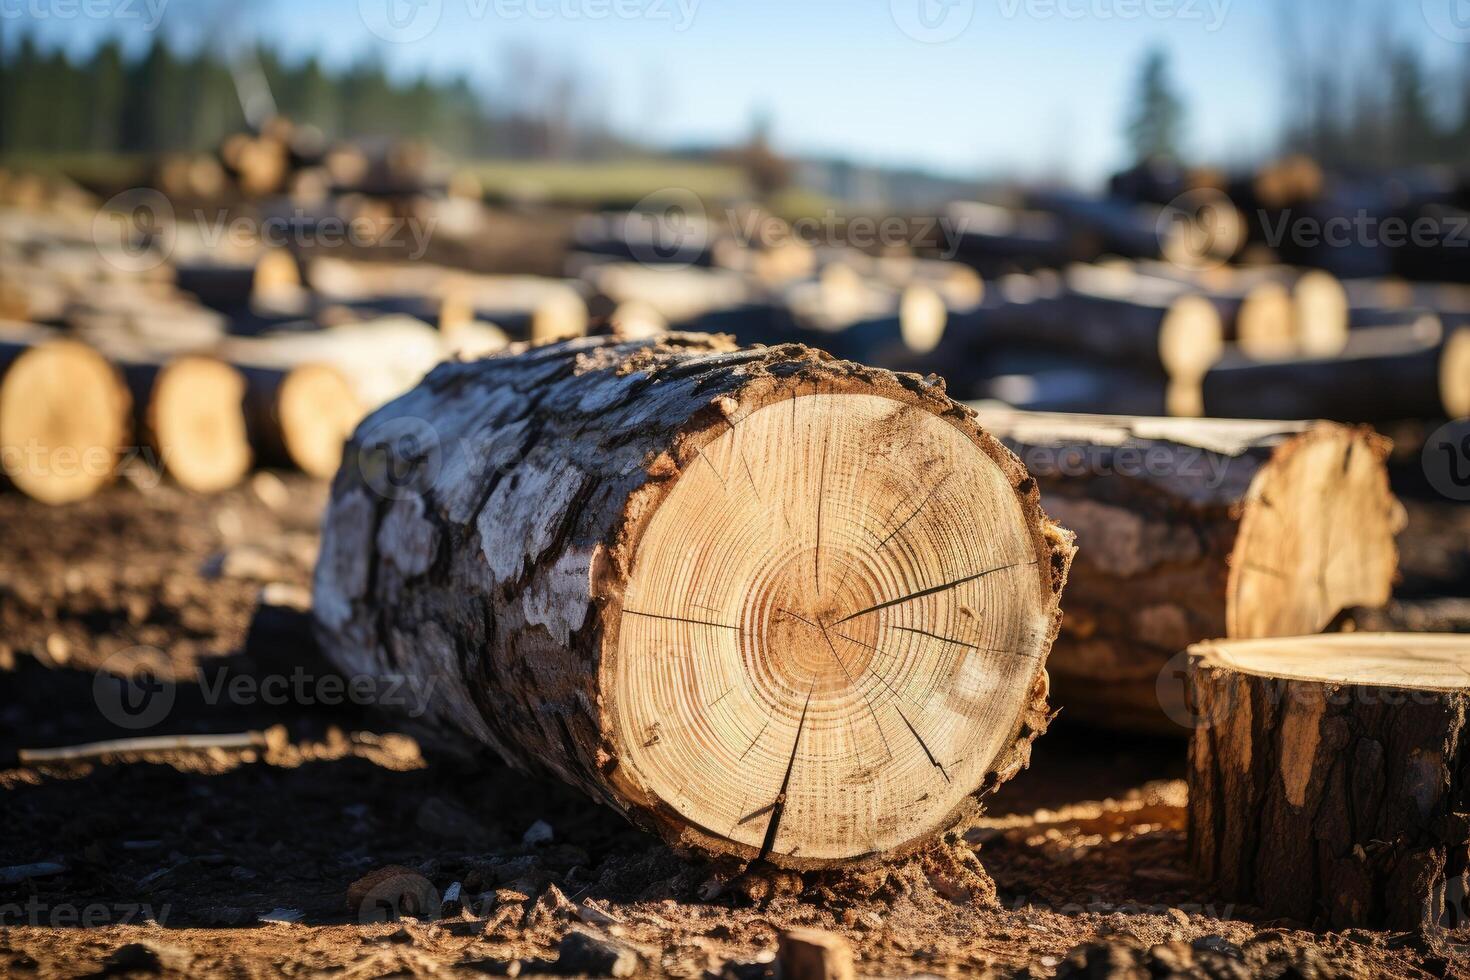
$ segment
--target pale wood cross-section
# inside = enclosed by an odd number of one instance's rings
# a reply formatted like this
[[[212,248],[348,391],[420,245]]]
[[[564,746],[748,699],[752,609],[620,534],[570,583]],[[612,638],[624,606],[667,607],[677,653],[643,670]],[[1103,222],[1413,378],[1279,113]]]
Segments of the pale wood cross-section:
[[[96,350],[74,339],[52,339],[43,331],[6,331],[0,335],[0,461],[6,477],[25,494],[49,504],[70,503],[90,496],[113,479],[119,454],[129,440],[131,399],[120,373]]]
[[[584,339],[436,369],[417,389],[364,420],[335,483],[316,580],[315,612],[327,652],[348,673],[403,674],[433,688],[428,720],[455,738],[491,746],[514,764],[561,777],[680,846],[802,868],[833,866],[912,850],[974,809],[974,792],[1014,775],[1047,722],[1045,658],[1059,622],[1058,598],[1071,556],[1070,538],[1040,512],[1034,480],[936,384],[839,361],[797,345],[740,350],[724,338],[677,334],[655,340]]]

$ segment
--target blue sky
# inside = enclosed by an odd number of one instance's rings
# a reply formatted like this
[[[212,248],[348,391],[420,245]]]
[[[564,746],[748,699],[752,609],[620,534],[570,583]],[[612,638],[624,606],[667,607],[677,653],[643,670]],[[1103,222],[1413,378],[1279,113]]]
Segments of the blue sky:
[[[1334,24],[1351,0],[793,0],[0,0],[0,24],[27,21],[48,40],[82,49],[110,30],[132,43],[146,42],[152,20],[185,42],[266,37],[291,53],[317,52],[339,64],[376,49],[398,72],[464,73],[489,90],[508,84],[508,51],[531,48],[545,65],[575,69],[617,128],[660,145],[729,140],[747,131],[755,111],[769,113],[777,145],[790,152],[843,155],[865,162],[910,165],[961,175],[1062,176],[1094,182],[1126,159],[1122,125],[1140,60],[1150,45],[1164,45],[1189,112],[1188,148],[1193,156],[1217,162],[1250,159],[1269,151],[1278,128],[1288,54],[1279,39],[1280,3],[1310,8],[1307,43],[1330,43]],[[1440,36],[1460,29],[1470,41],[1470,0],[1388,0],[1401,35],[1423,45],[1437,63],[1450,64],[1470,47]],[[90,5],[92,14],[62,16],[67,4]]]

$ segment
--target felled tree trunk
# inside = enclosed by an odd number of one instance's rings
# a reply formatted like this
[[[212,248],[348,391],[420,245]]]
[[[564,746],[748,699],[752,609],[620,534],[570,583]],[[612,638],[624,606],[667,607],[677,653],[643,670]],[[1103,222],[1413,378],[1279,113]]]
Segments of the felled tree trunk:
[[[1363,927],[1410,931],[1464,923],[1470,856],[1470,764],[1465,727],[1470,705],[1470,641],[1460,636],[1437,634],[1338,634],[1333,636],[1205,643],[1190,652],[1189,685],[1197,721],[1190,752],[1189,852],[1195,865],[1229,899],[1255,904],[1269,914],[1336,929]]]
[[[321,479],[331,479],[341,464],[343,446],[364,413],[353,388],[337,369],[322,363],[306,363],[291,367],[237,363],[236,368],[244,381],[243,407],[247,436],[257,458],[264,465],[293,467]]]
[[[1407,326],[1365,327],[1353,331],[1346,348],[1334,357],[1299,357],[1257,362],[1238,357],[1226,358],[1206,375],[1193,396],[1171,398],[1171,414],[1202,414],[1220,418],[1331,419],[1346,422],[1384,422],[1470,415],[1470,328],[1460,328],[1443,340],[1413,324]]]
[[[134,431],[140,434],[154,454],[153,461],[183,487],[201,493],[215,493],[237,484],[249,470],[252,461],[243,407],[246,384],[242,374],[224,362],[204,355],[161,357],[135,353],[117,359],[132,396],[134,411]]]
[[[795,345],[741,350],[724,338],[677,333],[655,342],[589,338],[438,368],[415,390],[367,418],[354,437],[333,489],[315,582],[315,613],[324,650],[348,675],[405,675],[408,690],[432,689],[427,721],[458,745],[489,746],[514,765],[561,778],[680,847],[809,869],[863,861],[912,849],[971,809],[974,790],[1013,776],[1048,719],[1044,660],[1058,624],[1058,597],[1071,556],[1070,537],[1042,514],[1031,477],[935,384],[842,362]]]
[[[130,438],[130,397],[118,371],[93,348],[72,339],[54,339],[48,332],[17,327],[0,331],[0,463],[8,480],[27,495],[49,504],[71,503],[91,496],[113,479],[120,452]]]
[[[985,408],[980,423],[1014,450],[1040,483],[1045,507],[1078,536],[1079,556],[1072,570],[1064,627],[1050,662],[1056,699],[1069,716],[1113,728],[1180,734],[1187,731],[1181,672],[1168,669],[1172,658],[1193,642],[1218,637],[1264,637],[1318,633],[1344,608],[1386,604],[1398,563],[1393,539],[1403,520],[1401,507],[1389,491],[1386,471],[1387,441],[1369,431],[1327,423],[1273,423],[1054,415]]]

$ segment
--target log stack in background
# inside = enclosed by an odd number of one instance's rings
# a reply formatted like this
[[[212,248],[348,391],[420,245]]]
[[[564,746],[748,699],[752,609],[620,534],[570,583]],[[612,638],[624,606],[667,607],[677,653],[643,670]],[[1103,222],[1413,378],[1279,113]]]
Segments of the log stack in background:
[[[1014,776],[1048,718],[1045,658],[1059,622],[1058,600],[1071,556],[1070,537],[1041,513],[1034,479],[935,384],[835,360],[796,345],[741,350],[724,338],[676,334],[655,342],[592,338],[437,368],[420,386],[363,421],[333,488],[315,584],[315,615],[325,652],[349,675],[409,674],[435,683],[430,721],[447,741],[492,749],[518,767],[559,777],[680,847],[810,869],[897,855],[928,839],[974,806],[973,791]]]
[[[1190,751],[1189,851],[1194,865],[1224,898],[1256,904],[1267,914],[1321,927],[1429,931],[1461,923],[1470,877],[1470,746],[1465,727],[1470,704],[1470,638],[1431,634],[1340,634],[1330,636],[1212,642],[1190,649],[1189,684],[1197,720]]]
[[[1071,576],[1064,627],[1051,659],[1054,692],[1069,716],[1109,727],[1181,735],[1182,679],[1165,672],[1171,659],[1191,643],[1206,639],[1316,634],[1346,608],[1386,604],[1398,568],[1394,536],[1403,524],[1403,510],[1389,490],[1386,468],[1387,441],[1367,430],[1326,423],[1246,422],[1048,415],[981,405],[980,423],[1014,450],[1040,483],[1044,506],[1078,536],[1079,553]]]

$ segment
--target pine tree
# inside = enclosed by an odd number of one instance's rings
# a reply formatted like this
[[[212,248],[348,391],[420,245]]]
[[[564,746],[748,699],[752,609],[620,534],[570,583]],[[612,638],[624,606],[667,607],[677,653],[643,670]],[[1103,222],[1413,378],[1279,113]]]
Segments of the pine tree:
[[[1139,78],[1136,99],[1127,129],[1127,134],[1136,160],[1141,162],[1152,159],[1178,159],[1178,149],[1184,114],[1184,105],[1175,92],[1169,75],[1167,53],[1159,48],[1153,48],[1146,54]]]

